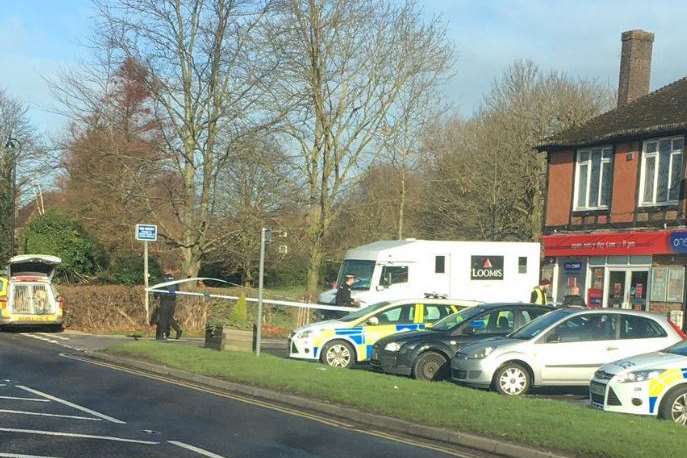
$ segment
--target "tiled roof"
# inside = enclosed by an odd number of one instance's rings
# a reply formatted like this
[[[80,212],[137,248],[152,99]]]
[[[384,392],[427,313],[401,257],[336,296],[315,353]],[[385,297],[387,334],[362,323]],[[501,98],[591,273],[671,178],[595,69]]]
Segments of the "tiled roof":
[[[635,137],[671,133],[680,130],[687,130],[687,77],[685,77],[620,107],[593,118],[581,125],[563,131],[544,140],[537,148],[543,150],[560,147],[579,146],[611,141],[620,138]]]

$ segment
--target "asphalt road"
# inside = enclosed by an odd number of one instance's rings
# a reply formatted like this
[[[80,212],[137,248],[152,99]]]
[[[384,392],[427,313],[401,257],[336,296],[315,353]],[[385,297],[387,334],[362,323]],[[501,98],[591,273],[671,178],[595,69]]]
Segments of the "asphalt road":
[[[72,338],[64,335],[0,333],[0,457],[158,457],[331,457],[484,457],[488,455],[467,450],[456,450],[440,444],[419,443],[409,439],[373,431],[360,431],[355,426],[273,405],[228,397],[97,365],[70,357],[82,354],[72,348]]]

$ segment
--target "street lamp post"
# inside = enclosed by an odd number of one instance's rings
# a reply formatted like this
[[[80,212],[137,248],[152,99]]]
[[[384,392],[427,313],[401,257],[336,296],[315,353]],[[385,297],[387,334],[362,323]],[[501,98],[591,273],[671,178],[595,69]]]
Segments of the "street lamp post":
[[[10,135],[5,144],[6,151],[11,151],[11,181],[10,185],[11,199],[10,233],[10,249],[9,256],[12,257],[15,253],[15,242],[16,220],[16,173],[17,165],[15,149],[17,148],[18,140],[14,138]]]
[[[255,350],[256,356],[260,356],[261,351],[262,329],[263,303],[264,275],[264,266],[266,245],[271,242],[273,233],[280,237],[284,238],[288,236],[286,231],[274,231],[271,229],[263,227],[261,232],[259,268],[258,291],[258,307],[256,320],[255,341]],[[279,247],[280,252],[284,254],[286,253],[285,244]]]

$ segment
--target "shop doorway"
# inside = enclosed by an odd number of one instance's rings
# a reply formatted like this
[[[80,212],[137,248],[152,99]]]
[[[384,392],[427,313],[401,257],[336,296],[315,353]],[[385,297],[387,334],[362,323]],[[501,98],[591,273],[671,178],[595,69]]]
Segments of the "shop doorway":
[[[649,273],[648,269],[614,269],[609,269],[608,282],[606,289],[606,302],[608,307],[628,309],[645,310],[646,306]]]

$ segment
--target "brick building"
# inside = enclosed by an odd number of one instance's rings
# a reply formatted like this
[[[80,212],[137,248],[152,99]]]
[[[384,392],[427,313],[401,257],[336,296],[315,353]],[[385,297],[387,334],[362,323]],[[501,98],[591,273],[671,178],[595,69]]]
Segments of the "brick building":
[[[687,78],[680,79],[649,94],[649,87],[653,34],[639,30],[623,32],[617,108],[548,139],[539,148],[547,156],[547,181],[543,243],[546,262],[544,271],[552,277],[554,302],[561,303],[566,294],[581,294],[590,306],[619,307],[670,313],[675,321],[681,322],[685,305],[685,266],[687,262],[687,212],[684,181],[685,172],[684,145],[687,128]]]

